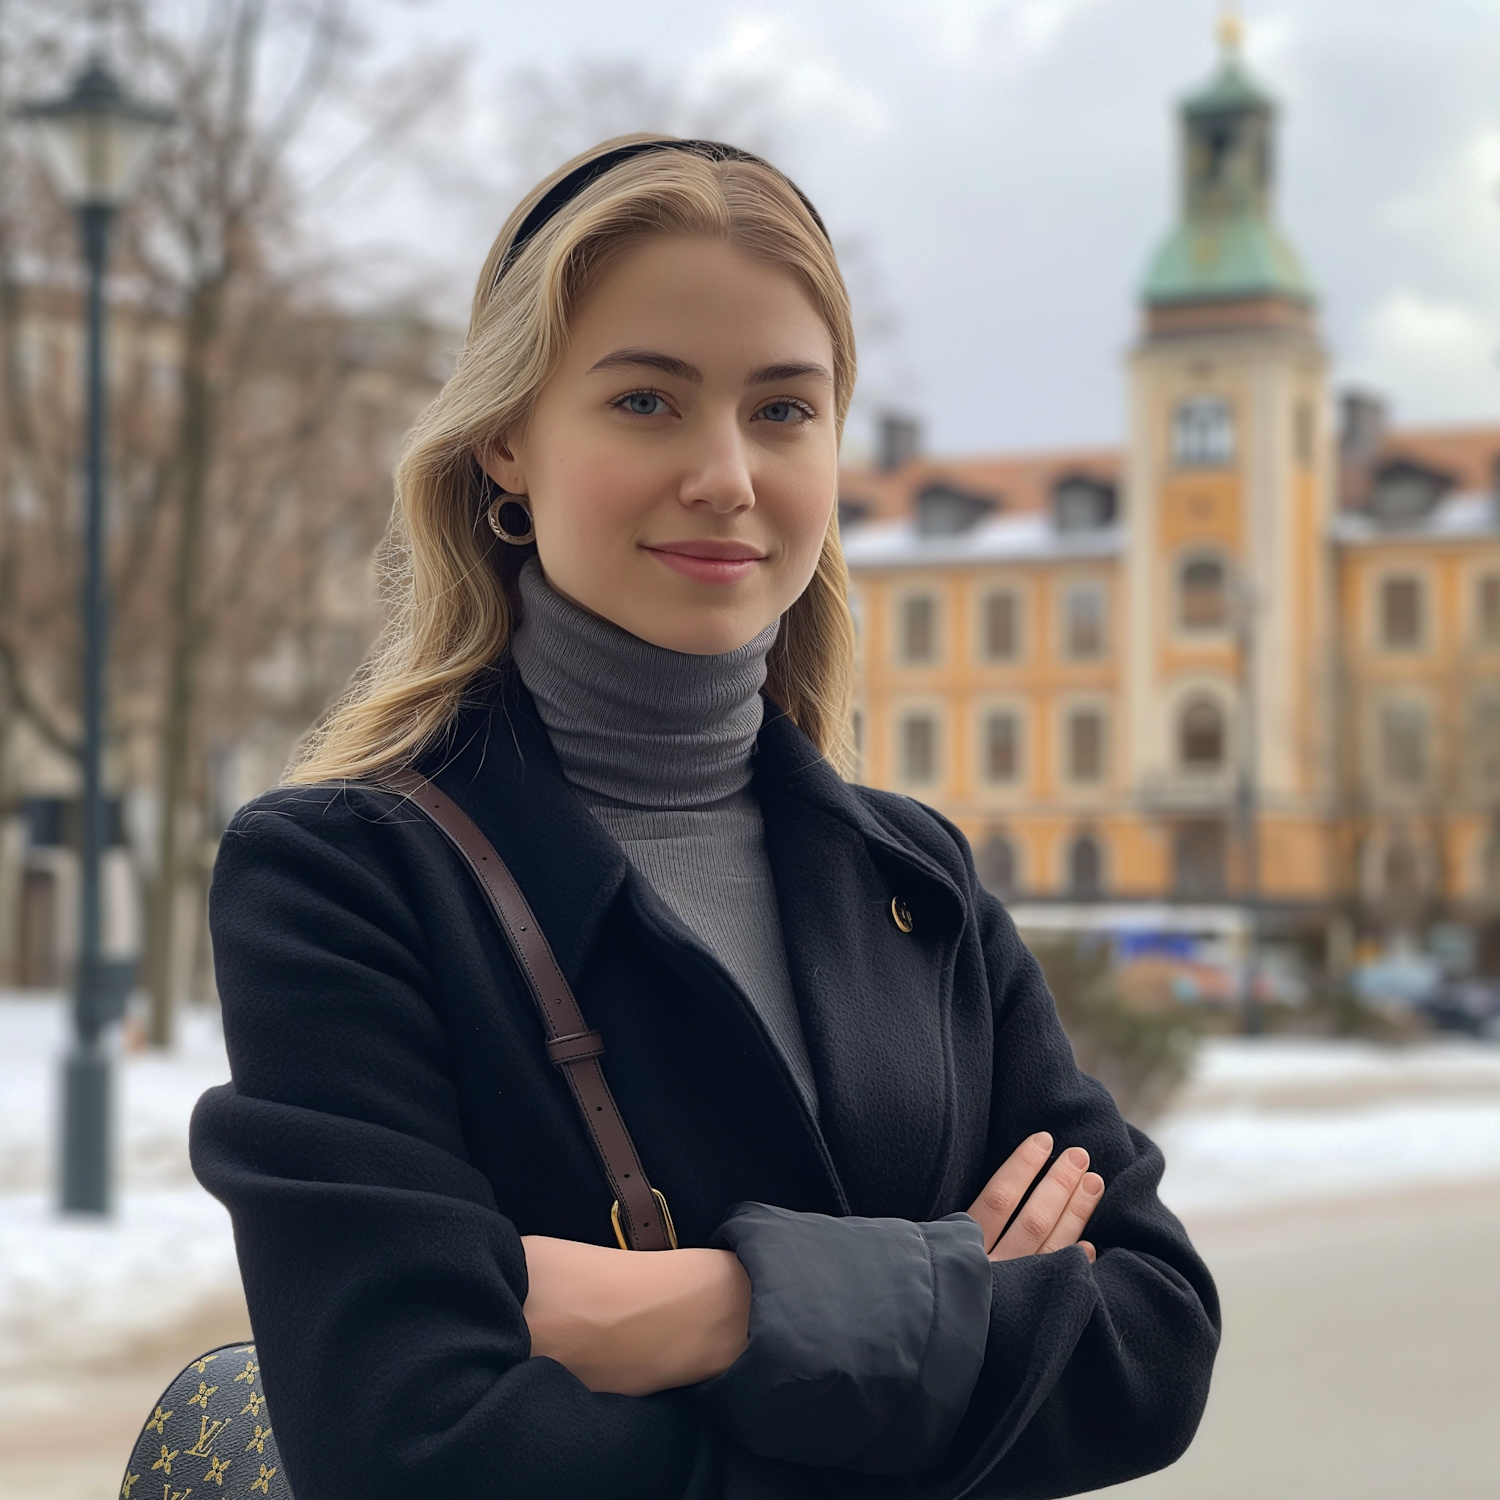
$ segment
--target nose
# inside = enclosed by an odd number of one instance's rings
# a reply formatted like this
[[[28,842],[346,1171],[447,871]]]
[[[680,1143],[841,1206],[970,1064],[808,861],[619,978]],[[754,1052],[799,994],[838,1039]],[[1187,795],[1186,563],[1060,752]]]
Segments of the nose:
[[[737,419],[733,415],[703,425],[681,484],[679,498],[684,505],[695,508],[702,507],[724,515],[748,509],[755,505],[755,492],[745,444]]]

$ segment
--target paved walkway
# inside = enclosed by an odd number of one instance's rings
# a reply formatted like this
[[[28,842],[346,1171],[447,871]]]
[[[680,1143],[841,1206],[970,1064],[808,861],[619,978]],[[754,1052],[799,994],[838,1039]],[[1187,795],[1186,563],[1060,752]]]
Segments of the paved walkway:
[[[1500,1406],[1500,1186],[1499,1182],[1201,1223],[1194,1229],[1220,1280],[1227,1333],[1208,1414],[1194,1447],[1173,1470],[1104,1492],[1114,1500],[1493,1500],[1500,1495],[1500,1449],[1493,1437]],[[52,1365],[0,1383],[0,1500],[113,1500],[131,1441],[157,1393],[186,1361],[209,1346],[246,1337],[244,1306],[230,1302],[84,1374],[62,1349]]]
[[[1224,1305],[1225,1335],[1207,1415],[1192,1449],[1169,1471],[1098,1493],[1114,1500],[1495,1500],[1500,1491],[1500,1219],[1500,1183],[1491,1182],[1222,1222],[1195,1225],[1197,1239],[1216,1274]]]

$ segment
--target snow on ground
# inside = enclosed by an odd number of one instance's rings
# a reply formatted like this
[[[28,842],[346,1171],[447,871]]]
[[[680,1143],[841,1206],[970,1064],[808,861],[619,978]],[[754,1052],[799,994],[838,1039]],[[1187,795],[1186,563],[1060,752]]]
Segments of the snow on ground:
[[[203,1089],[228,1079],[228,1069],[216,1012],[185,1011],[178,1048],[170,1055],[118,1053],[116,1123],[119,1213],[105,1222],[55,1213],[54,1164],[59,1106],[60,1063],[68,1040],[68,1010],[61,999],[0,996],[0,1371],[40,1359],[76,1357],[83,1348],[101,1354],[187,1316],[208,1300],[233,1291],[238,1277],[228,1214],[193,1180],[187,1154],[187,1124],[194,1103]]]
[[[59,1067],[69,1029],[64,1001],[0,995],[0,1371],[83,1347],[99,1353],[188,1316],[206,1301],[234,1292],[237,1276],[228,1216],[192,1179],[187,1153],[187,1121],[198,1094],[228,1076],[216,1012],[188,1010],[173,1054],[121,1053],[118,1068],[119,1214],[105,1223],[60,1218],[51,1207]],[[1273,1038],[1260,1041],[1216,1040],[1206,1044],[1181,1106],[1152,1129],[1169,1158],[1162,1196],[1185,1215],[1241,1210],[1290,1199],[1359,1195],[1419,1183],[1500,1177],[1500,1047],[1485,1043],[1439,1042],[1400,1050],[1363,1044]]]
[[[1259,1110],[1239,1107],[1222,1110],[1184,1111],[1164,1118],[1152,1132],[1168,1160],[1160,1194],[1173,1211],[1185,1216],[1254,1208],[1275,1202],[1360,1195],[1422,1183],[1500,1177],[1500,1097],[1485,1099],[1406,1100],[1345,1110]]]
[[[1500,1090],[1500,1045],[1443,1037],[1415,1046],[1397,1047],[1356,1040],[1331,1040],[1274,1035],[1251,1042],[1238,1038],[1207,1039],[1197,1057],[1193,1077],[1193,1092],[1218,1093],[1232,1089],[1280,1089],[1309,1085],[1357,1086],[1367,1083],[1391,1083],[1404,1086],[1418,1081],[1443,1085],[1460,1084]]]
[[[1358,1195],[1418,1184],[1500,1176],[1500,1045],[1443,1038],[1404,1049],[1358,1041],[1276,1037],[1250,1041],[1234,1038],[1209,1040],[1199,1053],[1194,1075],[1177,1108],[1151,1130],[1168,1158],[1161,1196],[1184,1215],[1251,1209],[1274,1202]]]

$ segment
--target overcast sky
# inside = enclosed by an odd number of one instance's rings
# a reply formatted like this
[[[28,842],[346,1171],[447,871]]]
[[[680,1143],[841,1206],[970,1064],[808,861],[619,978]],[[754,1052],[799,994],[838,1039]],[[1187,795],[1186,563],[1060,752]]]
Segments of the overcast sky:
[[[1176,100],[1214,70],[1215,0],[805,0],[726,4],[702,0],[362,0],[357,8],[381,55],[394,61],[427,47],[458,46],[467,64],[416,156],[365,174],[336,204],[338,234],[365,254],[421,273],[444,312],[458,319],[487,244],[511,205],[509,192],[474,187],[503,143],[504,103],[517,70],[576,71],[582,64],[634,59],[669,89],[703,103],[746,87],[772,109],[776,157],[818,204],[838,241],[858,246],[850,276],[874,333],[862,350],[864,412],[889,401],[920,414],[938,453],[1118,441],[1123,429],[1122,357],[1136,326],[1135,291],[1150,253],[1175,213]],[[1243,7],[1248,65],[1282,103],[1279,215],[1318,288],[1337,379],[1384,390],[1402,422],[1500,421],[1500,0],[1249,0]]]

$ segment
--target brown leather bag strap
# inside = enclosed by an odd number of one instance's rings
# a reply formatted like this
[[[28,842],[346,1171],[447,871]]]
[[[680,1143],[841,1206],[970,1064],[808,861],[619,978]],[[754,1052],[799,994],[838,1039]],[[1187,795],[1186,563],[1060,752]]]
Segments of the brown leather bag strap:
[[[542,1021],[549,1058],[563,1072],[616,1201],[611,1216],[620,1247],[643,1251],[676,1248],[675,1232],[664,1197],[650,1186],[631,1136],[607,1084],[601,1061],[605,1049],[600,1034],[588,1028],[581,1010],[520,887],[494,847],[462,809],[418,773],[404,772],[383,778],[377,787],[398,794],[423,812],[448,838],[476,879],[520,969]]]

